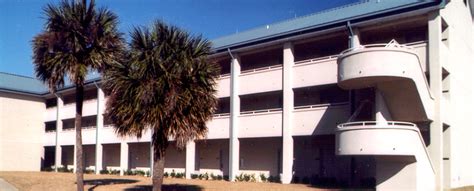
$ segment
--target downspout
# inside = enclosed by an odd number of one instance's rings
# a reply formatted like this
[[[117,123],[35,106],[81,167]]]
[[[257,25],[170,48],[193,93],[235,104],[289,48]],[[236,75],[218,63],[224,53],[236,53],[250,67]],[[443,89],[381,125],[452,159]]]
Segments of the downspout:
[[[230,49],[231,48],[227,48],[227,51],[229,55],[230,55],[232,59],[235,59]]]
[[[354,33],[352,29],[352,27],[350,21],[347,21],[346,27],[348,28],[350,34],[349,39],[349,48],[353,48],[354,46],[353,39],[352,39],[354,35]]]

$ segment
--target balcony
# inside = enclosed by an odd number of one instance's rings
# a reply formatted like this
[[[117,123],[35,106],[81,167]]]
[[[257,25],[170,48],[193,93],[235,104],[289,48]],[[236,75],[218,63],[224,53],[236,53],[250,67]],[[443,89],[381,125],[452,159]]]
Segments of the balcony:
[[[419,122],[428,121],[432,117],[433,98],[429,89],[429,86],[419,58],[417,54],[413,52],[411,47],[395,44],[377,44],[363,46],[347,50],[342,53],[338,60],[338,85],[344,89],[360,89],[370,87],[376,87],[383,92],[385,100],[394,119],[405,121]]]
[[[217,92],[217,96],[218,98],[225,97],[229,97],[230,95],[230,75],[224,75],[220,76],[217,82],[217,89],[216,87]]]
[[[97,99],[92,99],[90,100],[85,100],[83,103],[83,116],[93,115],[97,115]],[[69,118],[74,118],[76,109],[75,111],[76,104],[74,103],[70,103],[64,105],[61,111],[61,117],[62,119]]]
[[[273,137],[282,136],[282,113],[281,108],[276,108],[274,109],[259,110],[251,111],[241,112],[239,118],[238,116],[239,122],[239,138],[262,137]]]
[[[239,93],[242,94],[250,94],[264,92],[276,91],[282,89],[282,65],[274,65],[265,67],[242,71],[239,77],[239,82],[240,86]]]
[[[225,139],[229,138],[229,133],[230,117],[228,113],[224,113],[220,114],[215,114],[211,121],[207,122],[208,132],[206,139]]]
[[[338,155],[391,155],[412,156],[416,155],[416,145],[421,144],[425,147],[422,137],[416,125],[412,123],[404,122],[397,122],[393,121],[385,122],[366,121],[364,122],[354,122],[338,125],[336,133],[336,146]]]
[[[295,62],[295,66],[293,66],[293,87],[296,88],[310,86],[315,86],[319,85],[337,83],[337,55],[328,56],[312,59]]]
[[[341,123],[347,121],[350,115],[349,103],[332,103],[330,104],[321,104],[315,105],[294,107],[296,108],[293,112],[293,127],[292,131],[294,136],[322,135],[327,134],[334,134],[336,125]]]

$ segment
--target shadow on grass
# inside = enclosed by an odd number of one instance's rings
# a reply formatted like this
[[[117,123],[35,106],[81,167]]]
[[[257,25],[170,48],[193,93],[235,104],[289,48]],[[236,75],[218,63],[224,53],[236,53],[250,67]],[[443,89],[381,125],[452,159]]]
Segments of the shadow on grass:
[[[203,188],[199,186],[195,185],[175,184],[172,184],[166,185],[164,184],[162,187],[162,191],[199,191],[203,190]],[[153,185],[138,185],[132,188],[126,188],[125,191],[151,191],[153,187],[151,186]]]
[[[91,179],[87,180],[84,180],[84,185],[93,185],[92,187],[88,189],[88,191],[92,191],[97,187],[102,185],[106,185],[123,184],[129,184],[138,182],[137,180],[127,179]]]

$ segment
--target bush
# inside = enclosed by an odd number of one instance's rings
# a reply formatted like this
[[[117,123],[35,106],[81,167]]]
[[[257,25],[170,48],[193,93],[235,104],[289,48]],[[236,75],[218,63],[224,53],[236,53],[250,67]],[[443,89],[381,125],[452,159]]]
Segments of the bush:
[[[229,181],[229,176],[228,175],[224,175],[223,178],[224,180]]]
[[[234,181],[238,181],[241,182],[245,180],[244,177],[244,176],[242,173],[234,178],[237,179]]]
[[[129,170],[125,171],[124,174],[125,175],[136,175],[136,172],[131,170],[130,168]]]
[[[191,174],[191,179],[196,179],[200,176],[198,174]]]
[[[210,176],[212,180],[217,180],[217,176],[212,173],[211,172]]]
[[[98,172],[101,174],[109,174],[109,171],[105,169],[101,170]]]
[[[261,173],[263,174],[260,174],[260,179],[262,182],[266,182],[267,180],[267,176],[266,178],[265,174]]]
[[[95,172],[95,170],[91,169],[85,169],[84,172],[86,174],[94,174]]]
[[[221,175],[217,175],[217,180],[223,180],[223,176]]]
[[[176,173],[175,178],[184,178],[185,177],[185,173]]]
[[[145,172],[145,176],[150,177],[151,175],[150,170],[148,170]]]
[[[174,168],[170,174],[170,175],[173,179],[176,175],[176,172],[174,170]]]
[[[61,167],[59,167],[58,170],[58,172],[73,172],[73,169],[69,169],[65,166]]]
[[[164,172],[164,177],[168,178],[169,177],[169,173],[168,172]]]
[[[203,179],[208,180],[209,180],[209,176],[207,172],[203,175]]]
[[[145,176],[145,172],[142,170],[136,170],[134,173],[134,175]]]
[[[114,170],[109,170],[108,173],[114,175],[119,175],[120,174],[120,170],[112,169]]]
[[[51,172],[55,169],[52,167],[45,167],[40,170],[42,171]]]

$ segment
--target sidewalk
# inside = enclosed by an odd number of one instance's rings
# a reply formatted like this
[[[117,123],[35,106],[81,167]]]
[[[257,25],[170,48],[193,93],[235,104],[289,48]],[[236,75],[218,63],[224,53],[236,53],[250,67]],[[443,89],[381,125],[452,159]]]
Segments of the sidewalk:
[[[19,190],[12,185],[1,178],[0,179],[0,190],[3,191],[17,191]]]

